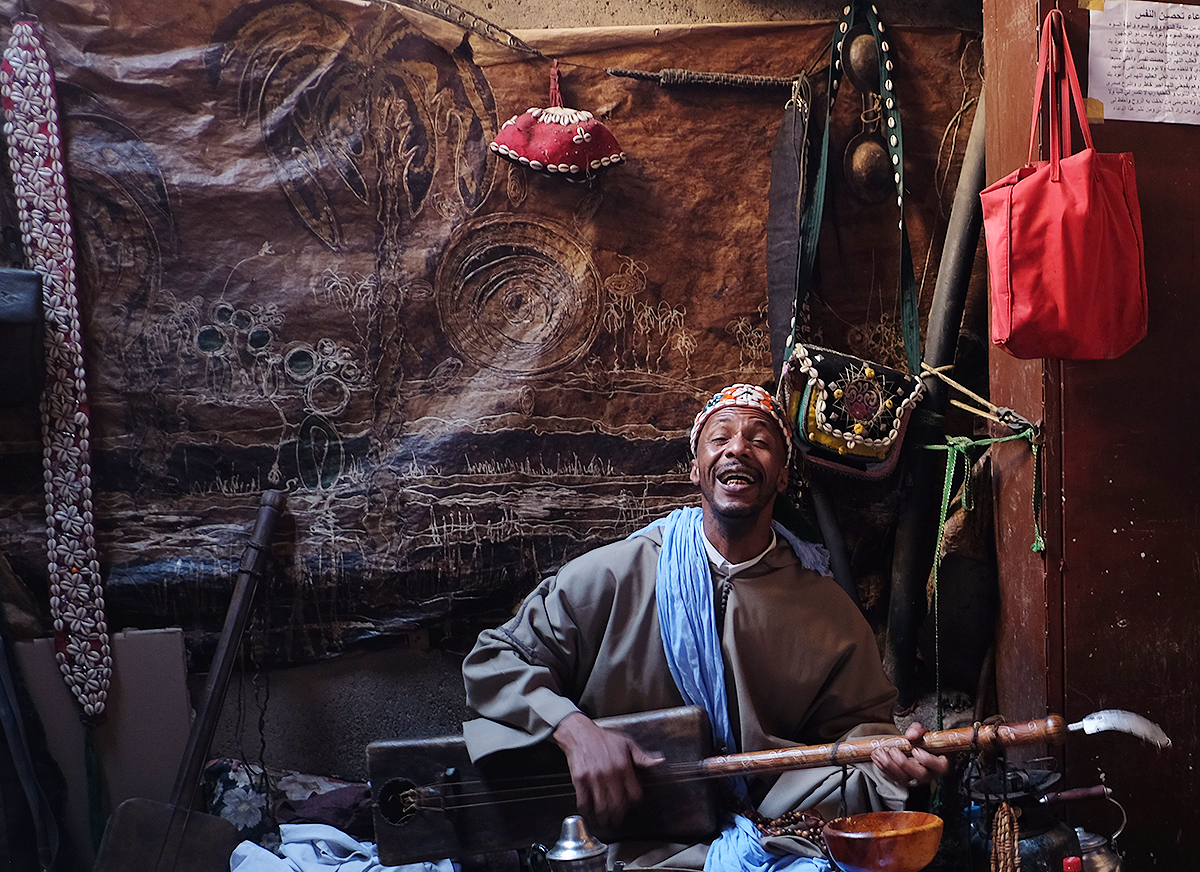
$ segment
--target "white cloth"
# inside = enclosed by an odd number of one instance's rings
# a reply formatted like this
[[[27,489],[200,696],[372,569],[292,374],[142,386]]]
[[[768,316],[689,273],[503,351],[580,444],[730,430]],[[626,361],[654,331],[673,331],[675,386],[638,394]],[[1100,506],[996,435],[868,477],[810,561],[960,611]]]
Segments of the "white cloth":
[[[735,564],[728,561],[711,542],[701,528],[701,535],[704,547],[711,565],[724,577],[731,577],[744,570],[752,567],[762,560],[766,555],[777,546],[777,535],[772,529],[772,538],[767,548],[759,554],[747,560]]]
[[[395,866],[384,866],[380,863],[376,847],[373,843],[358,841],[335,827],[323,824],[284,824],[280,826],[281,841],[280,857],[251,841],[244,841],[235,848],[230,861],[231,872],[329,872],[333,870],[344,872],[459,872],[459,867],[449,859],[433,862],[425,862]]]

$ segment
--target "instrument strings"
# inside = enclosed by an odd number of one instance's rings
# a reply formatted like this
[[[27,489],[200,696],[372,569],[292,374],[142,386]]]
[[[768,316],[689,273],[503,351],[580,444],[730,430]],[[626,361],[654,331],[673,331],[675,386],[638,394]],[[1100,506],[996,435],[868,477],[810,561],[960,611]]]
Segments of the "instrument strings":
[[[408,791],[406,797],[415,808],[452,809],[464,809],[501,803],[515,803],[574,797],[575,791],[568,772],[542,775],[480,780],[447,781]],[[695,762],[662,763],[643,770],[651,781],[658,780],[681,782],[710,779],[721,775],[705,771]]]
[[[409,791],[416,807],[444,810],[449,809],[463,809],[502,803],[513,803],[575,796],[570,776],[564,773],[538,776],[517,777],[504,779],[449,781]]]

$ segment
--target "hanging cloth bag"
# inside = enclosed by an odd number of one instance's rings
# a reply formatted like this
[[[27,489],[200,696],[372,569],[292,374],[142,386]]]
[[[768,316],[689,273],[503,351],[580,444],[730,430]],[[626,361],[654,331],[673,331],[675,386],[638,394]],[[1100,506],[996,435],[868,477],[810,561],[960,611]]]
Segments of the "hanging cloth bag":
[[[817,167],[812,193],[801,220],[801,246],[796,267],[795,297],[780,379],[779,397],[791,424],[798,453],[805,458],[807,473],[832,472],[870,480],[884,479],[895,471],[907,424],[924,388],[914,373],[920,370],[920,340],[917,295],[910,244],[904,219],[904,161],[899,108],[893,88],[893,65],[884,28],[873,5],[855,1],[845,6],[832,41],[825,126],[817,155]],[[842,53],[858,12],[863,11],[877,47],[879,96],[883,135],[895,186],[900,236],[900,290],[904,341],[909,374],[853,355],[804,342],[804,309],[810,289],[816,285],[815,269],[827,184],[832,114],[843,71]]]
[[[1061,10],[1051,10],[1042,26],[1028,163],[981,191],[990,285],[992,342],[1018,358],[1112,359],[1126,352],[1147,334],[1147,293],[1142,229],[1132,153],[1098,153],[1094,147]],[[1055,31],[1062,34],[1065,77],[1060,90],[1048,84],[1050,160],[1033,162],[1039,113]],[[1085,147],[1072,154],[1071,109],[1073,104]]]

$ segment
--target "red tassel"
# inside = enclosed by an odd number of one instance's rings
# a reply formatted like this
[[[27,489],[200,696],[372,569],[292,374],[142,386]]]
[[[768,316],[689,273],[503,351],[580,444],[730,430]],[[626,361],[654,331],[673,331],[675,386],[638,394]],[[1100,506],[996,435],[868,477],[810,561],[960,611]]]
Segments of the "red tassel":
[[[557,59],[553,59],[551,65],[550,72],[549,105],[555,107],[563,107],[564,105],[559,86],[559,78],[558,63]]]

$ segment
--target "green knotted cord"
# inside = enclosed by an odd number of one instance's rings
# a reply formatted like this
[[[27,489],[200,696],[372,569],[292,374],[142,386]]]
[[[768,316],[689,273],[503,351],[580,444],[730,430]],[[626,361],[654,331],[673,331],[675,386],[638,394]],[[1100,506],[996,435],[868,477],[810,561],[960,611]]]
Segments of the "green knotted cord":
[[[1022,439],[1029,441],[1034,462],[1033,507],[1034,539],[1030,549],[1039,554],[1046,549],[1040,529],[1041,487],[1040,446],[1035,439],[1035,431],[1029,428],[1007,436],[982,439],[973,439],[962,436],[947,436],[944,444],[924,445],[929,450],[943,450],[948,451],[939,519],[937,544],[933,568],[933,596],[935,647],[935,690],[937,701],[937,718],[939,730],[944,728],[944,713],[940,682],[941,675],[940,661],[939,573],[945,528],[947,522],[956,466],[961,459],[964,471],[963,492],[963,511],[973,510],[973,500],[970,495],[972,468],[970,453],[971,449]]]

